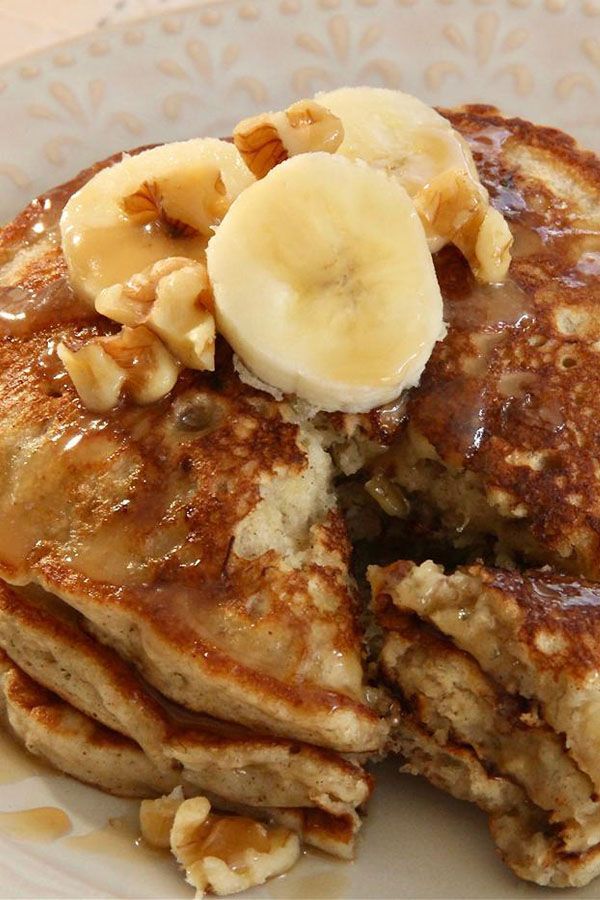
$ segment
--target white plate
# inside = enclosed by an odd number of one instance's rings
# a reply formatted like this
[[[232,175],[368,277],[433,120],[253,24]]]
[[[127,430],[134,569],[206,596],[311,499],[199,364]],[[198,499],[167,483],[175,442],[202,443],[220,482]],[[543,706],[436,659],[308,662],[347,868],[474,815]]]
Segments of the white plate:
[[[498,104],[504,111],[563,128],[600,151],[600,0],[364,0],[227,0],[145,20],[66,43],[0,69],[0,105],[2,125],[0,221],[11,216],[34,194],[69,177],[80,168],[124,147],[197,135],[227,133],[237,118],[268,108],[275,108],[316,90],[349,83],[369,83],[403,88],[439,105],[481,101]]]
[[[240,117],[334,85],[357,83],[398,86],[440,105],[479,101],[570,131],[588,146],[600,149],[600,2],[594,0],[262,0],[256,2],[222,0],[78,39],[0,69],[0,107],[2,126],[0,221],[10,218],[33,194],[71,177],[80,168],[118,150],[135,145],[207,134],[224,135]],[[547,896],[547,892],[518,882],[496,859],[483,815],[412,778],[398,776],[391,761],[378,771],[378,787],[364,831],[356,864],[331,863],[323,857],[307,857],[290,875],[252,893],[267,898],[523,898]],[[73,835],[46,844],[8,838],[5,818],[0,815],[0,896],[5,897],[190,897],[190,892],[170,862],[131,849],[127,828],[106,837],[107,818],[133,814],[133,805],[48,773],[0,787],[0,812],[49,805],[67,810],[73,821]],[[597,885],[578,892],[578,898],[598,896]],[[77,843],[72,836],[93,835]]]

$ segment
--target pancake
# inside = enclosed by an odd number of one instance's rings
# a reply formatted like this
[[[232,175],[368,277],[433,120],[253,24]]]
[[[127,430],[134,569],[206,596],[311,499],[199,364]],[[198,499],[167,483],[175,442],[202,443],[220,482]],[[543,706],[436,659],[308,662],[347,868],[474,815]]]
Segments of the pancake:
[[[495,206],[504,213],[515,239],[509,278],[502,286],[477,286],[462,256],[450,247],[435,256],[449,329],[444,341],[436,345],[420,383],[400,405],[370,415],[371,426],[393,446],[377,467],[380,495],[386,478],[399,516],[409,520],[406,535],[421,534],[425,541],[440,543],[447,557],[457,547],[467,561],[481,555],[495,563],[551,564],[561,570],[600,580],[600,482],[597,422],[600,412],[598,365],[600,342],[600,161],[561,132],[501,116],[492,107],[471,106],[445,113],[471,146],[479,172]]]
[[[170,791],[182,782],[181,773],[165,770],[152,762],[135,742],[95,722],[31,679],[5,656],[0,653],[0,711],[13,735],[26,749],[60,771],[111,794],[133,798],[147,798]],[[299,833],[305,843],[343,859],[352,859],[356,834],[360,825],[357,814],[350,811],[336,815],[319,809],[253,807],[234,803],[217,794],[207,793],[212,805],[217,809],[282,823]],[[197,786],[183,781],[187,795],[195,795]]]
[[[448,576],[430,561],[421,565],[402,561],[383,569],[370,569],[375,611],[385,636],[380,660],[381,674],[400,699],[403,708],[392,743],[405,760],[405,771],[422,775],[459,798],[475,802],[490,814],[491,830],[506,861],[521,877],[556,886],[583,884],[600,873],[600,771],[596,750],[600,704],[600,585],[556,575],[547,570],[516,573],[473,565]]]
[[[0,575],[12,584],[38,583],[82,613],[97,636],[134,664],[154,688],[191,709],[252,727],[346,751],[376,751],[385,736],[385,727],[365,702],[360,631],[356,619],[354,587],[348,572],[349,546],[333,490],[333,466],[314,430],[292,420],[288,407],[241,383],[234,372],[230,352],[222,345],[215,374],[185,371],[168,398],[147,408],[124,405],[101,417],[83,408],[54,350],[61,339],[76,344],[115,327],[72,297],[55,225],[68,196],[92,174],[91,170],[33,203],[0,234],[0,407]]]
[[[81,620],[66,606],[38,589],[14,590],[0,584],[0,641],[13,663],[42,686],[85,715],[136,742],[167,780],[175,773],[181,780],[233,802],[262,807],[317,807],[336,814],[349,814],[366,802],[371,790],[371,781],[361,768],[335,753],[295,741],[275,738],[187,711],[168,702],[147,687],[134,670],[111,649],[101,645],[83,630]]]
[[[106,792],[119,796],[144,798],[172,790],[179,783],[175,772],[162,771],[149,760],[134,742],[81,714],[28,677],[3,654],[0,658],[0,712],[15,737],[29,752],[43,759],[55,768]]]

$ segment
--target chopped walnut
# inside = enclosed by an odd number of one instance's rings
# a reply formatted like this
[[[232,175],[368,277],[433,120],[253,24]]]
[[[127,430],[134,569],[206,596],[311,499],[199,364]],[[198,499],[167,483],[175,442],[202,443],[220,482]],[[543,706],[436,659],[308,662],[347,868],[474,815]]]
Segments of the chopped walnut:
[[[169,795],[154,799],[143,800],[140,806],[140,826],[143,839],[151,846],[162,849],[170,849],[170,835],[177,810],[184,800],[183,790],[179,785]]]
[[[167,797],[143,802],[140,814],[140,822],[144,839],[154,846],[164,847],[168,827],[170,848],[180,864],[185,868],[187,881],[196,888],[198,898],[208,892],[224,895],[233,894],[259,884],[288,870],[297,860],[300,854],[299,836],[287,828],[262,824],[246,817],[212,814],[209,800],[200,796],[183,801],[181,792],[174,792]]]
[[[107,337],[94,338],[77,350],[72,350],[61,342],[57,348],[57,352],[67,371],[84,405],[92,411],[103,412],[115,407],[123,395],[140,404],[149,404],[165,396],[173,388],[179,373],[179,365],[157,336],[145,326],[123,327],[118,334]]]
[[[344,135],[342,122],[324,107],[312,100],[300,100],[284,111],[263,114],[243,120],[235,128],[233,134],[234,141],[248,167],[257,178],[261,178],[276,165],[290,157],[301,153],[319,151],[334,153],[342,142]]]
[[[199,370],[214,370],[214,354],[216,331],[213,313],[214,304],[206,269],[203,264],[183,257],[171,257],[156,262],[124,283],[111,286],[101,291],[96,298],[95,307],[98,312],[124,325],[144,325],[158,335],[173,354],[184,366]]]
[[[511,261],[511,250],[514,240],[507,223],[500,212],[490,205],[478,230],[473,256],[473,263],[460,243],[456,243],[468,260],[478,280],[489,283],[502,282],[506,277]]]
[[[510,230],[502,215],[490,205],[485,189],[466,172],[458,169],[450,169],[437,176],[414,197],[414,203],[428,235],[437,235],[453,243],[464,255],[477,279],[483,282],[501,282],[506,276],[511,260],[510,250],[513,240]]]

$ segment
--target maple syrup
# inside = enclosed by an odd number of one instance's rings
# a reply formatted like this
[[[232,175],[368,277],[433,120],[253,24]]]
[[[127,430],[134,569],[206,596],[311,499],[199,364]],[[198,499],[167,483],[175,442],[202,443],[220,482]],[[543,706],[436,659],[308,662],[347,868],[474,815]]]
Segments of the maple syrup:
[[[72,822],[64,810],[54,807],[45,806],[18,811],[0,812],[0,832],[17,841],[24,841],[42,843],[53,842],[66,835],[72,830]]]
[[[103,825],[86,833],[65,838],[63,842],[66,847],[79,852],[106,855],[116,859],[136,859],[145,858],[149,859],[168,856],[168,852],[150,846],[141,838],[137,813],[112,817]]]
[[[248,865],[249,856],[254,859],[263,854],[267,854],[284,845],[289,835],[289,830],[282,827],[267,827],[261,823],[243,816],[225,816],[211,813],[198,827],[193,841],[186,845],[186,854],[195,859],[210,856],[216,857],[224,861],[233,871]]]

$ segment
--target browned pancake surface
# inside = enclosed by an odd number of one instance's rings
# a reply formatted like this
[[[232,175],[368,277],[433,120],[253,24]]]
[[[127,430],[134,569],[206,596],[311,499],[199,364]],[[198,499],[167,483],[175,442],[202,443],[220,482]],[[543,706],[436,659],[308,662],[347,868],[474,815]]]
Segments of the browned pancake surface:
[[[458,251],[446,247],[435,260],[450,328],[446,339],[435,347],[419,387],[410,394],[405,419],[395,435],[402,455],[408,430],[419,441],[425,438],[433,460],[423,481],[434,480],[443,468],[454,476],[469,473],[481,494],[473,511],[463,496],[470,482],[457,483],[451,496],[432,495],[424,483],[415,484],[410,469],[414,456],[401,465],[400,483],[409,490],[422,491],[423,503],[446,517],[446,539],[474,543],[486,529],[505,538],[495,515],[507,522],[506,529],[531,534],[527,554],[533,562],[548,560],[566,569],[600,578],[600,485],[598,463],[600,456],[600,379],[600,163],[594,155],[580,150],[567,135],[517,119],[504,119],[491,107],[474,106],[446,113],[471,146],[480,174],[495,206],[504,213],[515,238],[509,279],[501,286],[478,286]],[[473,522],[486,504],[492,510],[484,523]]]

